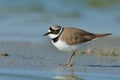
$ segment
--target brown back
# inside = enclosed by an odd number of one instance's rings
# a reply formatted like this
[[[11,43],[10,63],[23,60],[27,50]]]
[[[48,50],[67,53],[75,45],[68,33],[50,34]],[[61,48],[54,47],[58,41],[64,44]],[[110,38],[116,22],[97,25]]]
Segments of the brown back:
[[[78,44],[90,41],[95,38],[99,37],[103,37],[111,34],[94,34],[80,29],[76,28],[69,28],[65,27],[63,32],[62,32],[61,36],[60,36],[62,40],[67,42],[67,44],[72,45]]]

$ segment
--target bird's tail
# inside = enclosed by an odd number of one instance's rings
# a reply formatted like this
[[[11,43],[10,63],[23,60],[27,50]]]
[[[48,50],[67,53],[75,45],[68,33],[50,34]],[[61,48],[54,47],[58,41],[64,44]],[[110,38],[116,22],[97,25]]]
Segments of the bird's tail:
[[[103,34],[96,34],[96,37],[100,38],[98,37],[103,37],[108,36],[113,34],[110,33],[107,33]]]

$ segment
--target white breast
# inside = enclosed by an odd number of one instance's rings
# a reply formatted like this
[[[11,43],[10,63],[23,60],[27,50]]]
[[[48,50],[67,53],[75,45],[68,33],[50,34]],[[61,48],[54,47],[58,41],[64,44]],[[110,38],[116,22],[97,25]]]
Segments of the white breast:
[[[84,43],[75,45],[69,45],[65,42],[60,39],[55,43],[52,41],[52,43],[58,50],[63,51],[75,51],[79,49],[80,50],[84,51],[86,48],[91,42],[92,41]]]

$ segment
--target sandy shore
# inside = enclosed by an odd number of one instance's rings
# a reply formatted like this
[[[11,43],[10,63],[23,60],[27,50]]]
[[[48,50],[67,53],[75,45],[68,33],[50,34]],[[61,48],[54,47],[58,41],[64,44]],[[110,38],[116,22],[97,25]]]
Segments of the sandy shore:
[[[65,54],[57,50],[50,44],[48,40],[47,41],[46,39],[44,44],[43,41],[38,43],[26,42],[22,41],[16,42],[18,41],[0,41],[0,53],[3,52],[7,53],[9,55],[7,56],[3,56],[3,54],[0,58],[0,69],[4,68],[13,69],[33,70],[44,70],[55,71],[66,72],[70,70],[67,67],[59,66],[59,64],[64,63],[65,63],[71,54]],[[91,73],[89,72],[106,73],[120,73],[120,42],[119,44],[120,39],[119,37],[109,38],[110,37],[102,39],[96,41],[88,46],[88,50],[90,50],[91,51],[78,52],[78,53],[75,58],[75,63],[73,67],[71,68],[76,72],[86,72]]]

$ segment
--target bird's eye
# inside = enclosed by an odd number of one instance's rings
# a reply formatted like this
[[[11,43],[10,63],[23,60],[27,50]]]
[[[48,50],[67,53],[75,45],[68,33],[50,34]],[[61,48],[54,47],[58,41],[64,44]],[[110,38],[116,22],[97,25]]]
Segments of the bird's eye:
[[[56,30],[52,30],[53,34],[54,33],[58,32]]]

